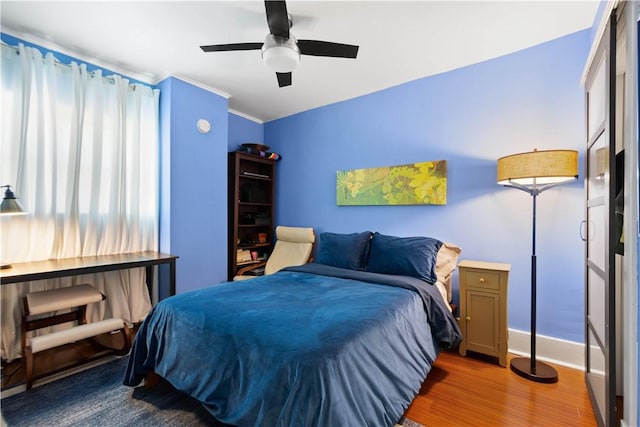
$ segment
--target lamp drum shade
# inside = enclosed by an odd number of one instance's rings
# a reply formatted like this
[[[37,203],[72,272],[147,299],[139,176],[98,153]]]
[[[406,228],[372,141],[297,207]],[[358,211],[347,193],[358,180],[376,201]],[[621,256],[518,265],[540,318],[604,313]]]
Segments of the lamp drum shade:
[[[502,185],[515,184],[525,186],[555,184],[571,181],[577,178],[578,174],[578,152],[574,150],[547,150],[539,151],[535,150],[531,152],[515,154],[499,158],[497,162],[497,183]]]

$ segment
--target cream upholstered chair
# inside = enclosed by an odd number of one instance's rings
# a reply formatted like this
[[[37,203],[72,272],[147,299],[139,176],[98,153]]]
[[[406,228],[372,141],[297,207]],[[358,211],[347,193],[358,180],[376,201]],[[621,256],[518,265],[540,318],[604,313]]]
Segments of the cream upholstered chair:
[[[243,275],[248,271],[264,265],[265,269],[263,274],[267,275],[272,274],[286,267],[305,264],[310,258],[315,237],[313,228],[278,226],[276,229],[276,242],[273,250],[269,258],[266,262],[251,265],[240,270],[233,280],[241,280],[254,278],[257,276],[247,275]]]

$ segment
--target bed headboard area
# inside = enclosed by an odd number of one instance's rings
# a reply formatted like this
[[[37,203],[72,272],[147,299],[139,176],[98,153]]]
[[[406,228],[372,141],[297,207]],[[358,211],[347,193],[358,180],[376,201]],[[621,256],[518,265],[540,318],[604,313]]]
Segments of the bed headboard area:
[[[443,296],[450,304],[452,297],[452,274],[457,267],[457,263],[462,249],[453,243],[443,242],[435,238],[419,236],[413,237],[401,237],[385,235],[377,232],[364,231],[356,233],[346,234],[323,232],[318,235],[316,253],[314,262],[335,267],[385,274],[409,276],[418,278],[432,284],[440,283],[444,287]]]

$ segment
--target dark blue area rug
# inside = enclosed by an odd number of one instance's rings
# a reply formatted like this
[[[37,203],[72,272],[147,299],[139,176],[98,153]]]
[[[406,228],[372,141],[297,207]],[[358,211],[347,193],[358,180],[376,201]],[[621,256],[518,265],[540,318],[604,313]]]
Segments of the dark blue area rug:
[[[164,426],[222,426],[197,400],[177,391],[165,381],[147,391],[143,386],[132,388],[122,384],[125,369],[128,358],[125,357],[44,385],[1,400],[2,416],[8,427],[21,426]]]
[[[174,389],[168,382],[164,381],[148,390],[142,386],[131,388],[122,384],[125,368],[129,357],[124,357],[4,399],[0,402],[3,421],[10,427],[75,426],[99,427],[144,426],[171,426],[192,427],[196,426],[229,427],[219,422],[196,400]],[[423,427],[410,420],[404,420],[403,427]]]

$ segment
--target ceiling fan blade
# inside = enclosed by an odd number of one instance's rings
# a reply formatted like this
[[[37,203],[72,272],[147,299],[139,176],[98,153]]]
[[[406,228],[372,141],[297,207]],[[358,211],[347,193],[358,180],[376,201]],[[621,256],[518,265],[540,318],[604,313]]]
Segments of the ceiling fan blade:
[[[234,43],[230,44],[223,44],[215,45],[199,46],[205,52],[228,51],[254,50],[258,50],[262,48],[263,43]]]
[[[284,73],[280,73],[276,72],[277,77],[279,86],[280,87],[290,86],[292,83],[292,73],[290,72]]]
[[[289,31],[290,27],[287,9],[285,1],[273,1],[265,0],[265,6],[268,26],[271,34],[289,39]]]
[[[337,43],[314,40],[297,40],[297,44],[301,54],[316,56],[333,57],[352,58],[356,58],[358,52],[359,46]]]

